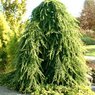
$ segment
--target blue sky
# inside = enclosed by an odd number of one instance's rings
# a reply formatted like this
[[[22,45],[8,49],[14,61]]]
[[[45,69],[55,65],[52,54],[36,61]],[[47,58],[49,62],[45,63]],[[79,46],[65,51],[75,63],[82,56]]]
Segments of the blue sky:
[[[72,14],[72,15],[76,17],[80,16],[81,10],[83,9],[83,5],[85,0],[59,0],[63,3],[63,5],[64,3],[67,8],[68,12]],[[26,18],[30,16],[33,9],[43,1],[44,0],[28,0],[27,5],[27,13]]]

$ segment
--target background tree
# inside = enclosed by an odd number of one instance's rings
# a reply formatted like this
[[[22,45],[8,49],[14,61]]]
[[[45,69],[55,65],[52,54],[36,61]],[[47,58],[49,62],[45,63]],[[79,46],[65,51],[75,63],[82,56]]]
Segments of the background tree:
[[[2,3],[4,17],[5,17],[8,24],[11,30],[11,35],[13,36],[10,37],[10,41],[7,45],[8,59],[8,63],[12,63],[16,52],[16,50],[18,46],[17,47],[18,42],[18,38],[19,38],[21,34],[24,30],[26,22],[27,21],[23,20],[26,10],[26,0],[1,0],[1,5]]]
[[[84,5],[84,9],[82,11],[80,19],[80,26],[84,29],[90,29],[95,30],[95,0],[85,0]]]
[[[10,36],[11,32],[10,27],[9,27],[7,22],[3,14],[1,12],[0,14],[0,71],[1,71],[5,70],[7,62],[7,56],[8,58],[7,53],[7,49],[6,51],[7,47],[6,49],[8,43],[10,40],[10,38],[9,38],[11,35]]]
[[[17,36],[19,36],[23,29],[24,22],[23,18],[25,14],[26,10],[26,0],[1,0],[1,3],[3,7],[3,12],[6,18],[6,19],[8,22],[11,29],[16,35]]]

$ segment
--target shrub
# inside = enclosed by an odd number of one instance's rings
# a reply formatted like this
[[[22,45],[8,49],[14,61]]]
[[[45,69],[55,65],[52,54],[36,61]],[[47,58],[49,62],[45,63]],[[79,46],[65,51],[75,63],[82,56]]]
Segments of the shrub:
[[[82,41],[87,45],[95,45],[95,39],[92,38],[86,35],[85,34],[82,38]]]
[[[61,94],[61,89],[62,89],[63,93],[69,94],[67,95],[72,94],[78,93],[78,90],[73,90],[77,92],[71,92],[71,88],[72,89],[75,87],[75,89],[79,89],[75,86],[79,86],[82,82],[85,86],[86,85],[88,84],[88,80],[86,76],[87,72],[88,72],[83,53],[84,52],[83,45],[80,38],[80,34],[76,19],[71,16],[66,10],[65,6],[63,4],[56,0],[46,0],[43,2],[36,8],[34,10],[32,13],[31,19],[28,24],[25,31],[21,37],[18,44],[18,50],[14,62],[16,67],[15,71],[11,73],[5,78],[7,83],[11,86],[9,87],[13,87],[17,90],[23,92],[33,92],[37,91],[36,94],[44,93],[43,91],[47,92],[46,88],[49,89],[50,93],[54,94],[59,93]],[[64,91],[66,88],[66,92]],[[58,89],[58,90],[55,89],[59,88]]]

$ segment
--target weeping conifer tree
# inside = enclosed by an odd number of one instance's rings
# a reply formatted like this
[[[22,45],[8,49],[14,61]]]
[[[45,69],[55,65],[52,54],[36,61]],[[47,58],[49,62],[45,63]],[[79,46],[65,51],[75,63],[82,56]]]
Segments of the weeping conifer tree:
[[[78,27],[76,19],[71,16],[66,10],[65,6],[63,4],[56,0],[46,0],[43,2],[37,7],[33,10],[31,18],[29,23],[26,28],[26,30],[23,34],[19,41],[19,45],[17,55],[15,59],[16,69],[13,74],[11,83],[13,83],[14,87],[21,91],[28,91],[36,88],[42,85],[51,84],[60,86],[60,85],[68,87],[73,87],[71,86],[83,83],[85,84],[87,79],[86,77],[87,71],[87,67],[85,64],[85,62],[83,54],[84,50],[80,38],[79,27]]]

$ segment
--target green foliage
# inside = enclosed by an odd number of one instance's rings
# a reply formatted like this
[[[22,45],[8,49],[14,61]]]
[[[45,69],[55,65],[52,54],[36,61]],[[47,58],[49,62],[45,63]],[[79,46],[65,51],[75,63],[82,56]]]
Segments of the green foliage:
[[[14,35],[15,33],[17,37],[21,35],[19,34],[21,34],[23,29],[24,29],[24,23],[22,22],[24,22],[23,18],[26,11],[26,0],[20,0],[22,1],[16,0],[1,0],[1,3],[3,7],[3,12],[5,15],[7,22],[8,22],[11,29],[14,33]]]
[[[33,15],[32,17],[33,21],[34,21],[38,22],[39,26],[40,27],[43,34],[43,35],[41,38],[41,47],[39,47],[41,52],[40,56],[39,57],[41,56],[42,60],[43,58],[44,60],[42,63],[42,67],[44,72],[43,72],[47,78],[47,81],[51,83],[54,83],[66,85],[72,85],[72,83],[80,83],[84,80],[85,74],[84,74],[86,66],[85,67],[83,66],[85,62],[82,55],[83,55],[82,52],[83,54],[82,44],[79,38],[79,33],[77,29],[78,27],[76,23],[76,20],[67,13],[65,8],[64,5],[56,1],[46,0],[47,1],[42,3],[33,11]],[[83,69],[83,70],[80,69],[84,68]],[[82,68],[79,68],[80,67]]]
[[[90,37],[86,35],[85,34],[82,38],[82,41],[87,45],[95,45],[95,39]]]
[[[16,69],[13,73],[9,74],[8,78],[10,78],[11,79],[6,82],[10,81],[9,84],[16,89],[20,91],[27,92],[38,90],[38,88],[44,85],[48,84],[52,84],[56,87],[57,86],[65,86],[66,88],[71,87],[73,90],[73,86],[80,85],[81,83],[86,84],[87,82],[86,73],[87,75],[87,66],[86,66],[83,54],[84,50],[80,39],[80,35],[76,19],[75,19],[67,13],[65,6],[63,4],[56,0],[46,0],[43,2],[36,8],[34,10],[32,13],[31,19],[26,28],[26,30],[21,37],[18,43],[18,48],[16,57],[14,62]]]
[[[20,0],[22,1],[16,0],[0,0],[1,3],[3,7],[3,13],[6,19],[6,21],[7,21],[9,26],[11,30],[11,34],[9,44],[8,42],[7,48],[8,54],[7,52],[8,59],[8,63],[10,63],[6,66],[7,68],[6,69],[7,71],[13,68],[11,64],[14,60],[14,59],[16,52],[16,48],[18,48],[18,44],[17,46],[18,42],[18,39],[24,30],[25,28],[26,22],[27,21],[23,20],[25,12],[26,12],[26,0]]]
[[[87,56],[95,56],[95,45],[89,45],[85,46],[86,49],[87,50],[86,53]]]
[[[73,88],[62,86],[63,85],[59,86],[55,85],[57,86],[53,85],[48,85],[44,87],[41,87],[37,90],[30,94],[33,95],[95,95],[95,93],[92,91],[91,91],[89,86],[84,86],[84,85],[72,87]]]
[[[16,51],[18,47],[18,40],[16,36],[17,35],[13,35],[10,37],[10,41],[8,43],[6,49],[7,47],[7,55],[8,61],[7,59],[8,65],[6,65],[6,72],[9,72],[15,69],[14,65],[12,64],[14,60],[16,53]]]
[[[0,13],[0,71],[4,70],[5,68],[6,63],[7,65],[7,59],[8,61],[7,56],[7,48],[6,48],[8,43],[10,39],[9,36],[10,38],[10,32],[11,32],[7,22],[6,23],[6,19],[5,19],[3,14]]]
[[[91,49],[87,51],[86,54],[88,56],[95,56],[95,49]]]
[[[86,86],[82,84],[80,86],[78,85],[75,86],[75,85],[71,87],[67,87],[62,85],[59,86],[54,84],[44,84],[46,85],[42,85],[36,86],[36,89],[32,89],[32,91],[28,92],[32,94],[30,95],[94,95],[95,93],[95,92],[92,91],[90,86]],[[0,74],[0,84],[4,86],[5,85],[6,86],[7,85],[8,86],[13,89],[14,88],[15,88],[11,83],[11,80],[9,79],[14,78],[13,74],[15,73],[13,71],[12,73],[2,74]],[[10,86],[11,84],[11,87]]]

